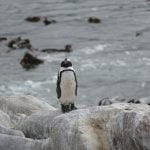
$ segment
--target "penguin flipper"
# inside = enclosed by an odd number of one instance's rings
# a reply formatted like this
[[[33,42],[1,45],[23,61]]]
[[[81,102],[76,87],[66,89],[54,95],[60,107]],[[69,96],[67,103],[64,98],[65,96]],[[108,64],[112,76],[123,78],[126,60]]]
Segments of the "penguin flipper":
[[[58,72],[57,81],[57,88],[56,86],[57,98],[59,99],[61,97],[61,93],[60,82],[59,74]]]
[[[76,97],[77,95],[77,90],[78,86],[77,79],[75,72],[73,71],[75,79],[76,84],[75,93]]]

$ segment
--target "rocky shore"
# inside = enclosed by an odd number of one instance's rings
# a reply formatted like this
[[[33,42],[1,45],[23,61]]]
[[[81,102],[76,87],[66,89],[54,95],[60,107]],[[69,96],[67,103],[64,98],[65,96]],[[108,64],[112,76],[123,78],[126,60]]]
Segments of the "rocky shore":
[[[60,110],[53,107],[48,104],[43,102],[39,100],[34,97],[27,95],[19,95],[21,96],[0,97],[0,150],[128,150],[150,150],[150,106],[145,104],[119,103],[112,104],[107,106],[95,106],[80,108],[77,110],[68,113],[62,114]]]

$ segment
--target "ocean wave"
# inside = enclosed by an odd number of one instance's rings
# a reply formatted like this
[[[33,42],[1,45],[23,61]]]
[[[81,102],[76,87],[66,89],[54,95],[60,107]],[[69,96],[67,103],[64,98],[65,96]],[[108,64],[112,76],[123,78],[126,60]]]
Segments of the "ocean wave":
[[[83,52],[88,55],[95,54],[93,53],[104,51],[107,46],[106,44],[99,44],[101,45],[97,45],[93,47],[86,47],[81,50]]]
[[[124,67],[128,65],[122,60],[118,60],[110,62],[110,65],[115,66],[120,66]]]
[[[142,60],[143,63],[144,61],[144,64],[149,66],[150,64],[150,58],[143,57]]]
[[[89,59],[88,60],[84,60],[82,61],[80,70],[83,71],[87,69],[88,71],[89,68],[94,69],[98,68],[96,67],[96,63],[93,61]]]

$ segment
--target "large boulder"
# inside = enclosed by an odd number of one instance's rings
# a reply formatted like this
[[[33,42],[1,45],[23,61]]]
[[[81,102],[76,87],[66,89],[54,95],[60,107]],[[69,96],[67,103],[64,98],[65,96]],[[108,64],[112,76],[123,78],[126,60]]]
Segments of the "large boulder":
[[[36,140],[25,138],[23,132],[19,130],[13,129],[20,123],[18,122],[22,122],[26,117],[31,115],[32,114],[42,111],[55,111],[57,110],[53,107],[37,99],[32,96],[19,95],[17,96],[9,96],[3,97],[5,96],[0,96],[0,150],[52,150],[53,143],[50,137],[47,137],[47,139],[37,140]]]
[[[18,113],[22,114],[31,115],[33,113],[44,110],[56,110],[55,108],[44,102],[39,100],[36,98],[30,95],[18,95],[16,96],[0,96],[0,109],[4,111],[4,112],[8,112],[11,111],[13,113]]]
[[[45,139],[51,136],[51,126],[54,119],[55,118],[62,113],[61,112],[60,110],[55,111],[51,110],[48,111],[44,111],[35,113],[28,117],[24,120],[19,123],[16,127],[17,130],[21,130],[25,135],[27,138],[38,139]]]
[[[149,150],[150,148],[150,106],[143,104],[134,104],[118,103],[107,106],[95,106],[87,108],[81,109],[76,110],[68,113],[62,114],[58,111],[47,111],[37,113],[32,115],[28,117],[19,124],[17,128],[23,131],[26,136],[37,139],[50,137],[52,140],[53,150],[114,150],[127,150],[125,149],[134,150]]]
[[[33,113],[45,110],[56,110],[55,108],[46,103],[39,100],[32,96],[28,95],[19,95],[17,96],[0,96],[0,119],[0,124],[5,125],[8,127],[14,127],[19,121],[23,119],[27,116],[31,115]]]

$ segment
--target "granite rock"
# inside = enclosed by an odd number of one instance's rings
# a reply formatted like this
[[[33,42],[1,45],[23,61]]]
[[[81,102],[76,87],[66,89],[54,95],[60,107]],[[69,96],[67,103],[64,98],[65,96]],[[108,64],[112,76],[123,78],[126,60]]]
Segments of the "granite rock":
[[[40,112],[32,115],[27,118],[20,124],[18,129],[22,130],[25,134],[32,138],[38,139],[50,137],[52,140],[53,150],[93,150],[127,150],[125,149],[134,150],[150,150],[150,142],[149,144],[150,138],[150,109],[148,105],[142,104],[138,104],[116,103],[108,106],[97,106],[89,107],[82,109],[75,110],[68,113],[62,114],[58,111],[48,112]]]

